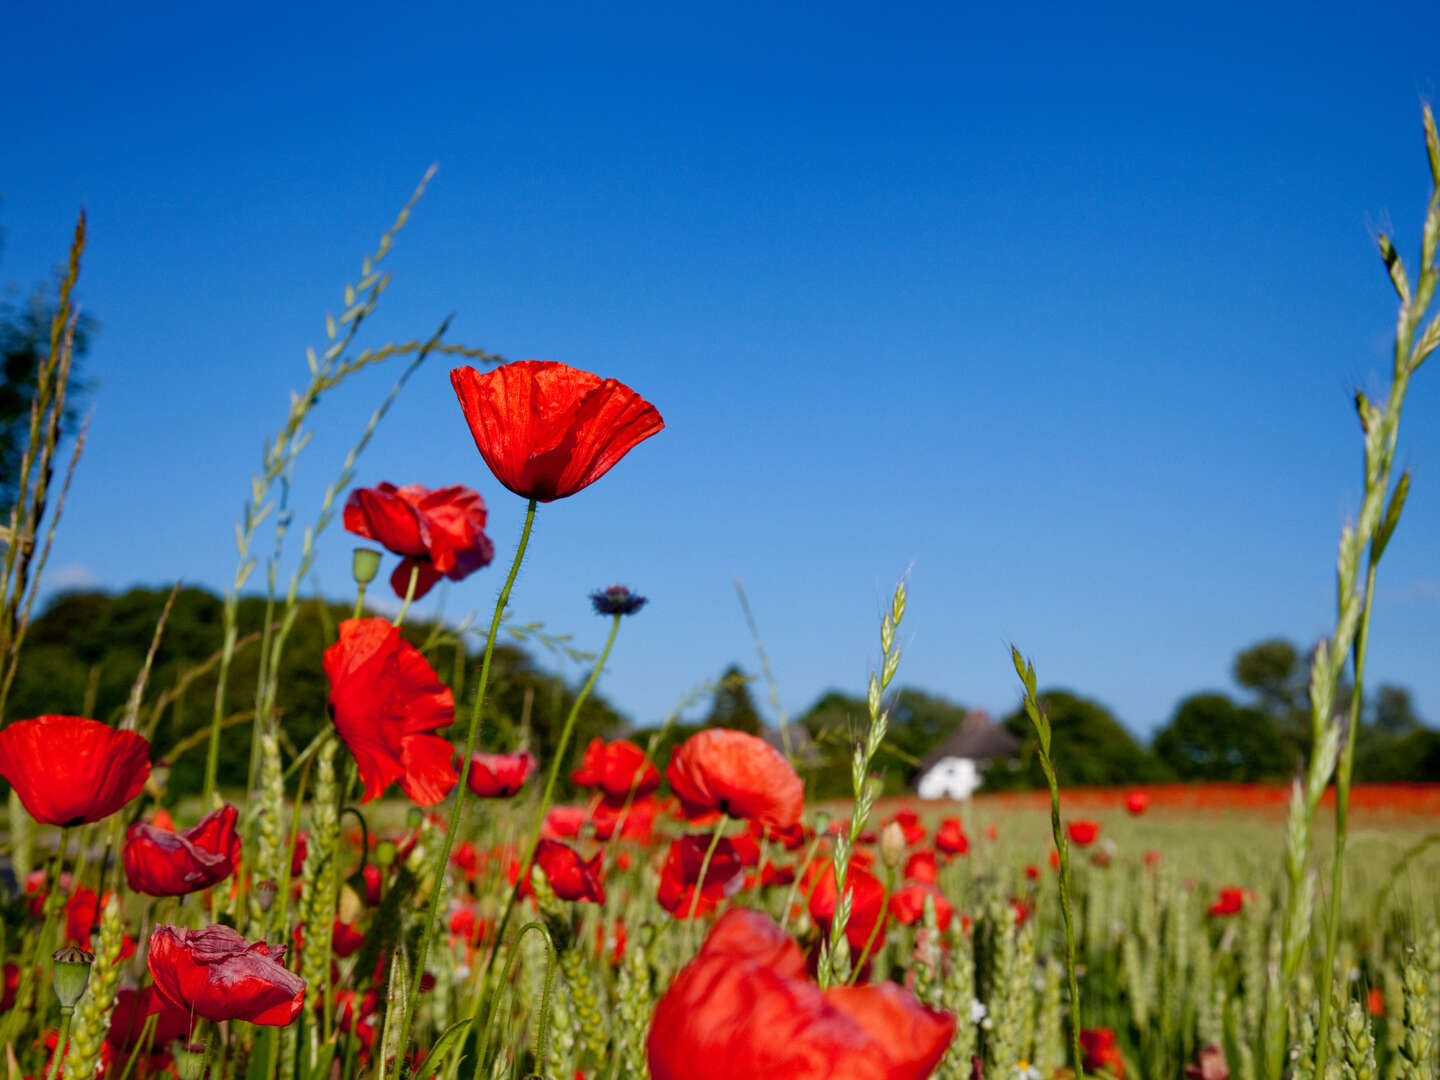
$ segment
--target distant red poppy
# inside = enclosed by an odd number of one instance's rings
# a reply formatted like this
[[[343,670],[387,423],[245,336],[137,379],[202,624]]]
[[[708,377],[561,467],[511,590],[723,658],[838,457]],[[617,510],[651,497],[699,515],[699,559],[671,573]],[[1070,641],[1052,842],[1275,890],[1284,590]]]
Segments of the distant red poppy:
[[[1245,902],[1245,889],[1229,887],[1221,889],[1218,897],[1209,909],[1209,914],[1213,916],[1230,916],[1240,913],[1243,909]]]
[[[570,496],[599,479],[638,443],[660,431],[665,426],[656,408],[624,384],[555,362],[523,361],[505,364],[483,373],[467,366],[451,370],[451,381],[479,452],[500,484],[521,497],[546,502]]]
[[[343,959],[350,956],[359,950],[366,940],[365,934],[352,923],[346,923],[337,918],[333,921],[331,945],[336,956]]]
[[[450,741],[432,733],[454,720],[453,697],[417,648],[401,638],[399,630],[383,618],[345,619],[340,625],[339,640],[324,653],[323,664],[331,688],[329,700],[335,728],[355,758],[364,788],[363,803],[378,797],[397,779],[409,799],[426,806],[440,802],[459,781],[451,762],[454,751]]]
[[[215,1021],[246,1020],[260,1025],[285,1026],[293,1021],[303,1006],[306,985],[304,979],[283,967],[284,947],[258,942],[252,943],[228,927],[213,925],[197,930],[161,924],[154,929],[149,941],[148,966],[156,988],[164,998],[187,1013]]]
[[[471,765],[467,780],[467,786],[472,793],[483,798],[507,798],[516,795],[536,769],[536,760],[532,754],[524,750],[513,753],[503,754],[491,754],[476,752],[471,759]],[[457,771],[459,766],[464,757],[457,759]]]
[[[732,842],[724,837],[717,843],[702,883],[700,873],[711,838],[704,834],[691,834],[672,841],[662,871],[657,896],[659,904],[678,919],[688,918],[693,904],[696,917],[707,915],[717,906],[740,890],[743,884],[743,863]],[[694,897],[697,887],[700,892],[699,900]]]
[[[1371,987],[1367,994],[1367,1009],[1370,1015],[1377,1018],[1384,1016],[1385,1012],[1385,1004],[1383,994],[1378,987]]]
[[[1078,820],[1070,823],[1067,830],[1069,838],[1073,843],[1082,848],[1091,845],[1098,837],[1101,828],[1098,823],[1086,820]]]
[[[1038,880],[1041,872],[1037,866],[1031,864],[1026,866],[1025,873],[1028,880]]]
[[[803,808],[803,783],[783,755],[759,737],[728,729],[710,727],[692,736],[673,753],[666,775],[688,818],[695,820],[717,812],[756,821],[765,826],[785,828],[797,823]]]
[[[602,856],[597,854],[587,861],[567,845],[557,841],[541,839],[537,845],[534,861],[543,871],[551,888],[561,900],[604,903],[605,892],[599,878]]]
[[[133,891],[156,897],[181,896],[207,888],[234,874],[241,852],[241,841],[236,829],[238,811],[233,805],[226,805],[202,818],[197,824],[181,832],[168,831],[139,821],[127,831],[123,854],[123,863],[128,884]]]
[[[923,841],[927,835],[925,827],[920,822],[917,814],[913,809],[906,807],[896,812],[890,820],[899,825],[902,831],[907,845],[914,845]]]
[[[1107,1028],[1081,1030],[1080,1039],[1083,1055],[1083,1066],[1085,1070],[1104,1071],[1118,1079],[1124,1077],[1124,1061],[1122,1053],[1117,1045],[1114,1030]]]
[[[343,515],[344,529],[363,537],[373,539],[395,554],[404,556],[390,578],[393,590],[402,598],[408,594],[412,572],[417,573],[413,598],[422,598],[443,576],[458,581],[492,562],[495,546],[483,530],[488,516],[484,502],[476,491],[457,484],[432,491],[415,483],[400,488],[384,481],[373,488],[355,488],[347,500]]]
[[[772,1077],[787,1080],[923,1080],[936,1068],[954,1034],[955,1020],[950,1014],[927,1008],[894,983],[822,990],[805,978],[805,958],[797,945],[765,914],[733,908],[719,918],[697,956],[681,970],[655,1008],[647,1044],[648,1063],[653,1080],[733,1080],[737,1077]]]
[[[954,914],[954,907],[933,883],[917,883],[908,885],[892,893],[889,902],[889,913],[902,925],[913,925],[922,918],[925,898],[929,896],[933,901],[939,930],[944,931],[948,929]]]
[[[873,953],[883,943],[887,918],[885,888],[876,876],[852,863],[846,875],[846,890],[852,892],[852,909],[844,931],[856,961],[874,933]],[[810,915],[822,932],[828,936],[837,905],[836,874],[832,863],[827,862],[822,865],[809,900]]]
[[[1125,809],[1133,816],[1138,816],[1144,813],[1150,805],[1151,797],[1147,791],[1137,789],[1128,792],[1125,797]]]
[[[636,800],[627,807],[622,803],[618,806],[613,806],[603,799],[597,803],[590,815],[595,837],[603,841],[610,840],[618,826],[622,837],[648,846],[651,840],[656,817],[660,806],[652,796]]]
[[[5,963],[0,974],[0,1012],[8,1011],[14,1003],[18,990],[20,971],[19,966],[13,963]]]
[[[930,884],[934,884],[938,879],[938,862],[934,852],[927,850],[921,850],[911,854],[905,864],[903,876],[906,880]]]
[[[41,824],[71,826],[103,820],[141,793],[150,772],[150,744],[143,736],[89,719],[48,714],[15,722],[0,730],[0,776],[9,782],[30,815]]]
[[[618,740],[608,743],[597,737],[589,743],[583,756],[581,765],[571,773],[571,781],[580,786],[599,789],[612,807],[621,805],[630,798],[633,786],[635,800],[649,795],[660,786],[660,775],[656,767],[647,760],[645,753],[639,746],[629,740]]]
[[[935,834],[935,846],[940,852],[955,855],[963,855],[968,853],[969,847],[969,841],[958,818],[948,817],[941,821],[940,825]]]
[[[1161,852],[1154,850],[1149,850],[1144,853],[1143,859],[1145,866],[1156,866],[1161,860]]]
[[[541,838],[555,840],[577,838],[589,820],[589,814],[583,807],[564,805],[550,807],[542,824]]]

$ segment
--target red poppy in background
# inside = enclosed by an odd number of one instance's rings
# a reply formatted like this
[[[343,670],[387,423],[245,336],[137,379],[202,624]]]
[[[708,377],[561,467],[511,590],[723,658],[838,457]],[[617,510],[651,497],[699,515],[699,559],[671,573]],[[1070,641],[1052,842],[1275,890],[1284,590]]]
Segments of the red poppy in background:
[[[846,874],[846,890],[852,892],[852,909],[844,932],[857,962],[879,922],[879,930],[874,935],[873,952],[884,942],[886,915],[885,886],[873,875],[852,862]],[[821,865],[809,902],[809,914],[827,937],[836,911],[837,894],[835,870],[832,863],[826,862]]]
[[[917,813],[911,808],[906,807],[899,810],[890,820],[899,825],[902,831],[907,845],[914,845],[923,841],[927,835],[925,827],[920,823]]]
[[[765,826],[785,828],[797,823],[803,808],[803,783],[784,756],[761,738],[731,729],[709,728],[695,734],[674,751],[666,776],[684,811],[693,821],[717,813],[754,820]]]
[[[927,850],[922,850],[914,853],[907,859],[904,869],[903,875],[905,879],[922,883],[934,884],[938,879],[938,862],[934,852]]]
[[[70,716],[46,715],[15,722],[0,730],[0,776],[8,781],[31,816],[42,824],[70,826],[103,820],[141,793],[150,772],[150,743],[136,732],[115,729],[97,721]]]
[[[1383,994],[1378,987],[1371,987],[1367,994],[1367,1009],[1370,1015],[1376,1018],[1383,1017],[1385,1013],[1385,1004]],[[8,985],[8,973],[7,975],[7,987]]]
[[[1085,1070],[1105,1071],[1117,1078],[1124,1077],[1124,1061],[1122,1053],[1117,1045],[1114,1030],[1107,1028],[1081,1030],[1080,1039],[1083,1052],[1083,1066]]]
[[[1082,848],[1091,845],[1098,837],[1101,828],[1098,823],[1086,820],[1078,820],[1070,823],[1067,830],[1069,838],[1073,843]]]
[[[208,814],[192,827],[182,832],[169,831],[137,821],[127,832],[123,853],[123,861],[127,882],[132,890],[155,897],[182,896],[211,886],[233,875],[241,853],[241,841],[236,829],[238,810],[230,804]]]
[[[561,805],[550,808],[542,824],[541,838],[552,840],[568,839],[578,837],[589,819],[589,815],[583,807]]]
[[[716,845],[702,882],[700,873],[711,838],[704,834],[683,836],[671,842],[662,871],[657,896],[659,904],[678,919],[689,918],[693,903],[696,917],[707,915],[717,906],[740,890],[743,884],[743,862],[733,843],[723,837]],[[698,887],[700,895],[698,901],[695,896]]]
[[[551,888],[561,900],[604,903],[605,893],[599,877],[603,855],[597,854],[587,861],[569,846],[557,841],[541,839],[536,847],[534,862],[542,869]],[[525,877],[528,883],[528,872]]]
[[[18,990],[20,971],[18,965],[11,963],[5,963],[0,974],[0,1012],[8,1011],[14,1003]]]
[[[174,1040],[187,1038],[193,1026],[193,1019],[187,1011],[178,1008],[159,994],[154,986],[148,986],[143,989],[121,988],[116,993],[115,1002],[105,1039],[112,1053],[129,1054],[141,1040],[147,1020],[152,1016],[157,1017],[150,1043],[156,1054],[164,1051]]]
[[[1125,797],[1125,807],[1128,813],[1135,817],[1144,813],[1149,807],[1151,798],[1148,792],[1136,789],[1127,793]]]
[[[520,497],[546,502],[570,496],[599,479],[638,443],[660,431],[665,426],[656,408],[624,384],[555,362],[522,361],[505,364],[483,374],[470,366],[451,370],[451,381],[479,452],[498,481]]]
[[[1025,871],[1026,878],[1032,881],[1040,879],[1040,871],[1038,867],[1032,864],[1026,866]]]
[[[926,896],[933,898],[938,929],[944,931],[948,929],[954,914],[953,906],[934,884],[918,883],[906,886],[894,892],[890,897],[889,912],[902,925],[913,925],[923,917],[923,909]]]
[[[941,852],[954,855],[963,855],[968,853],[969,847],[969,841],[958,818],[954,817],[947,817],[941,821],[940,825],[935,834],[935,847]]]
[[[625,739],[607,743],[597,736],[591,740],[583,756],[581,765],[571,773],[571,781],[580,786],[599,789],[612,807],[621,805],[630,798],[633,785],[635,799],[640,799],[654,792],[660,785],[660,773],[646,758],[645,752],[636,744]]]
[[[536,769],[536,760],[532,754],[524,750],[506,754],[490,754],[478,752],[472,755],[470,770],[467,779],[467,786],[472,793],[483,798],[507,798],[516,795]]]
[[[286,1026],[294,1020],[303,1006],[306,985],[304,979],[283,967],[284,947],[258,942],[252,943],[228,927],[213,925],[197,930],[161,924],[154,929],[149,941],[148,966],[156,988],[165,999],[189,1014],[216,1021],[241,1019],[261,1025]]]
[[[590,819],[596,838],[603,841],[610,840],[618,826],[622,838],[632,839],[647,847],[652,839],[654,823],[660,807],[652,796],[634,801],[627,808],[623,803],[618,807],[612,806],[602,799],[591,812]]]
[[[357,952],[365,942],[366,938],[364,933],[355,927],[354,923],[346,923],[337,918],[333,921],[331,943],[334,954],[341,959],[346,958]]]
[[[1215,902],[1209,909],[1209,914],[1213,916],[1228,916],[1239,914],[1243,909],[1245,901],[1245,892],[1242,888],[1222,888]]]
[[[322,662],[331,687],[329,701],[336,730],[354,756],[365,789],[362,803],[378,797],[397,779],[409,799],[426,806],[440,802],[459,781],[451,762],[454,751],[449,741],[432,733],[454,721],[453,694],[440,680],[418,649],[401,638],[398,629],[382,618],[343,620],[338,642],[326,650]]]
[[[484,501],[476,491],[457,484],[432,491],[415,483],[401,487],[382,482],[373,488],[353,489],[344,507],[343,520],[345,530],[376,541],[391,552],[404,557],[391,576],[391,586],[402,599],[409,591],[412,572],[416,573],[413,599],[422,598],[443,576],[458,581],[490,563],[495,555],[493,543],[483,530],[487,517]]]
[[[647,1044],[648,1063],[653,1080],[732,1080],[736,1077],[772,1077],[787,1080],[924,1080],[937,1066],[955,1031],[952,1015],[927,1008],[894,983],[822,990],[805,978],[805,959],[798,946],[768,917],[752,910],[730,909],[715,923],[698,955],[677,975],[655,1009]]]

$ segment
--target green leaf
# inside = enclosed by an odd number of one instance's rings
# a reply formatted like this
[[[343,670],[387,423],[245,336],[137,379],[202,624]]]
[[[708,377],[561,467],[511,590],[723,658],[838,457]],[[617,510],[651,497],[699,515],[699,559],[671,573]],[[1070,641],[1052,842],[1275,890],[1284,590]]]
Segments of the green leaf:
[[[466,1018],[455,1023],[445,1030],[413,1074],[416,1080],[426,1080],[433,1074],[441,1072],[447,1066],[449,1056],[462,1044],[473,1022],[473,1018]]]
[[[1407,496],[1410,482],[1410,474],[1408,469],[1403,471],[1391,496],[1385,515],[1376,531],[1372,541],[1372,561],[1378,562],[1398,524],[1405,500]]]

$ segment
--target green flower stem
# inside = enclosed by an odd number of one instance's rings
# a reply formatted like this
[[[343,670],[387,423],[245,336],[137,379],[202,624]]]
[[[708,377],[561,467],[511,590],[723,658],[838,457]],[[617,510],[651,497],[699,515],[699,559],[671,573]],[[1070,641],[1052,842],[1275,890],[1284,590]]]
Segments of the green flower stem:
[[[404,1005],[399,1044],[402,1050],[408,1050],[414,1003],[420,992],[420,984],[437,924],[439,903],[442,890],[440,886],[459,824],[470,768],[479,730],[483,703],[500,622],[529,542],[538,501],[530,499],[522,531],[511,568],[499,595],[487,637],[480,675],[474,699],[462,765],[449,822],[439,852],[429,908],[417,952],[411,988]]]
[[[860,973],[871,955],[882,926],[886,923],[888,915],[888,906],[894,886],[895,868],[887,866],[880,916],[872,927],[860,956],[852,969],[849,982],[853,984],[858,981]]]
[[[419,561],[413,563],[405,596],[404,596],[401,608],[394,620],[393,625],[398,628],[402,625],[414,596],[417,585],[419,572]],[[507,583],[507,590],[501,596],[508,596],[508,585],[513,582],[513,567],[512,570],[512,577]],[[518,567],[518,556],[524,552],[524,539],[514,567]],[[533,499],[532,508],[527,519],[527,526],[533,518]],[[362,586],[359,599],[357,599],[357,609],[359,603],[363,598],[363,586]]]
[[[47,1080],[54,1080],[59,1074],[59,1067],[67,1051],[67,1043],[71,1026],[73,1011],[73,1007],[62,1007],[61,1012],[61,1022],[54,1055],[47,1076]]]
[[[814,839],[807,851],[799,872],[791,883],[790,888],[786,896],[781,916],[781,929],[788,934],[788,925],[799,885],[805,869],[810,866],[825,835],[823,831],[817,829]],[[810,887],[811,892],[821,876],[817,874]],[[807,890],[807,901],[809,894]]]
[[[357,587],[357,595],[352,615],[352,619],[358,619],[362,617],[364,601],[367,585],[364,583],[359,583]]]
[[[612,625],[605,645],[589,677],[574,701],[568,714],[553,758],[530,840],[521,863],[521,875],[514,888],[510,890],[505,907],[497,926],[495,942],[488,956],[482,976],[488,971],[508,923],[519,894],[521,883],[528,878],[528,868],[533,861],[557,779],[580,709],[587,698],[607,660],[617,636],[621,615],[612,615]],[[467,749],[466,764],[468,769],[469,753]]]
[[[703,858],[699,874],[687,915],[687,920],[693,924],[698,908],[700,898],[711,861],[721,839],[727,822],[727,815],[721,814],[712,833],[711,839]]]

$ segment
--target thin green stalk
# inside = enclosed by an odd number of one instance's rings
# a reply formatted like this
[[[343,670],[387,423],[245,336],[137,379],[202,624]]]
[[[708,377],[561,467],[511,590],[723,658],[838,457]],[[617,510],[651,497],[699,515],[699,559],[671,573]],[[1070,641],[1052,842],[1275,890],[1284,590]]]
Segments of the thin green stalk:
[[[1078,1080],[1083,1080],[1083,1052],[1080,1040],[1082,1026],[1076,968],[1076,937],[1070,897],[1071,880],[1068,842],[1061,823],[1059,788],[1050,754],[1051,742],[1051,728],[1048,717],[1039,706],[1033,665],[1024,659],[1017,648],[1012,645],[1012,661],[1025,689],[1024,708],[1036,731],[1039,742],[1039,760],[1051,793],[1051,817],[1052,833],[1060,859],[1059,878],[1059,893],[1066,936],[1066,969],[1070,996],[1071,1046],[1074,1073]]]
[[[511,568],[499,595],[487,637],[479,679],[473,704],[462,765],[448,827],[440,847],[436,864],[436,879],[418,949],[411,988],[404,1004],[399,1046],[408,1049],[413,1013],[413,1002],[418,998],[421,980],[437,923],[439,902],[442,891],[439,882],[447,867],[450,853],[458,827],[481,719],[482,708],[489,676],[496,638],[502,617],[528,545],[538,501],[531,499],[528,504],[522,532]]]
[[[417,560],[412,565],[406,592],[401,607],[394,620],[393,625],[398,628],[402,625],[414,595],[417,585],[420,567]],[[361,595],[363,599],[363,590]]]
[[[55,1080],[59,1073],[60,1064],[67,1051],[67,1043],[72,1021],[73,1007],[63,1007],[61,1011],[61,1022],[55,1052],[47,1076],[47,1080]]]
[[[703,887],[710,863],[721,839],[728,818],[723,813],[719,818],[712,833],[711,839],[703,858],[695,888],[687,915],[687,920],[692,923],[696,916]]]
[[[786,896],[782,912],[781,929],[788,932],[788,925],[795,898],[804,869],[810,866],[821,842],[825,839],[823,831],[817,828],[815,837],[807,851],[801,867],[801,871],[797,873]]]
[[[860,955],[851,973],[849,982],[852,984],[857,981],[880,935],[881,928],[886,924],[890,899],[894,886],[895,868],[887,866],[880,916],[873,925]]]
[[[494,1023],[503,994],[502,989],[510,977],[519,954],[519,945],[527,932],[534,931],[540,934],[545,941],[547,962],[541,1006],[541,1016],[536,1045],[536,1061],[543,1060],[544,1023],[548,1015],[549,1001],[552,985],[556,949],[545,924],[536,920],[526,924],[520,928],[496,990],[478,1049],[474,1076],[476,1080],[483,1080],[482,1073],[488,1055]],[[478,989],[483,993],[483,986]]]

